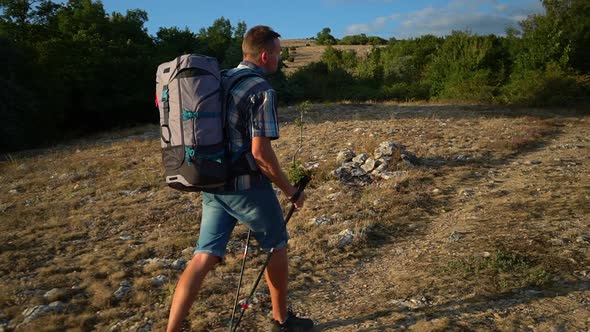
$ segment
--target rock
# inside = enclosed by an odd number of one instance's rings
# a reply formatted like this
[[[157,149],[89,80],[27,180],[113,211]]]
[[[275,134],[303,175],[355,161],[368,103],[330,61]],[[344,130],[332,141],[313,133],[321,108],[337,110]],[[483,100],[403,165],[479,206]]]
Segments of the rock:
[[[316,217],[311,219],[309,224],[313,224],[317,226],[321,226],[322,225],[331,223],[332,221],[331,219],[325,216],[319,216],[321,217]]]
[[[54,288],[45,293],[43,296],[47,301],[53,302],[58,300],[63,297],[67,295],[68,291],[64,289]]]
[[[151,321],[147,321],[149,322],[139,322],[132,327],[133,332],[134,331],[141,332],[148,332],[152,330],[152,325],[153,325]]]
[[[354,238],[354,234],[350,229],[346,229],[341,232],[337,235],[341,238],[337,245],[337,248],[341,249],[352,242]]]
[[[462,162],[466,162],[470,160],[471,158],[468,156],[461,154],[458,155],[453,158],[455,161]]]
[[[182,258],[180,258],[172,262],[172,263],[170,267],[175,270],[184,270],[184,268],[187,262],[186,259]]]
[[[442,191],[438,188],[436,188],[432,190],[432,193],[436,195],[436,194],[440,194],[441,192]]]
[[[374,206],[378,206],[382,204],[385,201],[381,198],[374,200],[373,203]]]
[[[335,193],[329,194],[326,198],[330,200],[334,200],[340,196],[341,194],[341,192],[337,192]]]
[[[369,155],[365,153],[363,153],[356,156],[352,159],[352,163],[353,162],[359,165],[363,165],[369,158]]]
[[[305,162],[303,166],[305,170],[310,170],[314,169],[319,168],[320,164],[319,162]]]
[[[364,169],[355,167],[351,169],[350,174],[354,177],[360,177],[366,175],[367,173]]]
[[[475,191],[471,189],[461,189],[459,193],[460,196],[470,197],[475,195]]]
[[[109,330],[111,332],[116,332],[121,331],[122,325],[122,323],[120,322],[118,322],[112,326],[111,327]]]
[[[168,277],[164,275],[159,275],[151,279],[153,285],[157,286],[161,286],[165,284],[168,280]]]
[[[333,213],[330,217],[332,220],[341,221],[344,219],[342,214],[338,212]]]
[[[63,312],[65,310],[65,306],[62,302],[56,301],[46,305],[39,305],[29,308],[25,309],[22,314],[25,317],[23,323],[27,323],[40,317],[48,314],[59,313]]]
[[[458,242],[464,237],[464,233],[456,231],[453,231],[449,237],[448,241],[451,243]]]
[[[374,155],[375,159],[378,159],[384,156],[392,156],[394,152],[398,150],[399,149],[398,145],[395,142],[388,141],[380,143],[379,147],[374,151]]]
[[[387,172],[378,173],[378,175],[381,179],[388,180],[394,177],[396,175],[392,172],[387,171]]]
[[[194,252],[195,248],[193,247],[188,247],[183,250],[182,250],[181,254],[184,256],[192,256]]]
[[[340,152],[339,152],[336,159],[338,163],[342,163],[351,161],[354,158],[355,154],[350,150],[345,150]]]
[[[576,242],[579,243],[586,244],[590,244],[590,236],[586,235],[581,235],[576,238]]]
[[[550,243],[555,246],[562,246],[566,244],[568,242],[567,239],[555,238],[550,240]]]
[[[374,159],[369,157],[364,163],[361,167],[362,169],[368,173],[374,170],[378,165],[378,161]]]
[[[131,289],[131,283],[129,280],[125,280],[120,283],[120,287],[113,293],[114,297],[119,300],[125,298],[130,293]]]
[[[4,203],[0,203],[0,213],[4,213],[10,209],[15,207],[15,205],[14,204]]]

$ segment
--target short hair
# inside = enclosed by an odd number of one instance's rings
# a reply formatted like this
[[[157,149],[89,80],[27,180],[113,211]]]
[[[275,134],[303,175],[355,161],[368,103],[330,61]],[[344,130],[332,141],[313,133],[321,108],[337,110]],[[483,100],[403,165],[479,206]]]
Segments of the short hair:
[[[248,55],[254,57],[255,57],[262,53],[263,50],[270,50],[274,45],[274,39],[282,37],[278,33],[274,31],[268,26],[259,25],[252,28],[245,34],[242,45],[242,49],[244,56]]]

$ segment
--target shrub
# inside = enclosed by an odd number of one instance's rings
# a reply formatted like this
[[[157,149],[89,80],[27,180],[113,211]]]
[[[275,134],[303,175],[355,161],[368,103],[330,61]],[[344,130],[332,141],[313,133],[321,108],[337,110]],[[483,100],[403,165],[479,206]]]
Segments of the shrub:
[[[582,99],[588,89],[588,81],[583,77],[578,77],[562,69],[558,63],[550,63],[545,69],[527,70],[520,73],[513,73],[509,84],[502,88],[502,93],[501,100],[506,103],[533,106],[570,105]]]
[[[426,100],[430,99],[429,91],[431,87],[425,82],[399,82],[389,85],[383,86],[381,90],[381,99],[390,100],[400,100],[404,101],[417,100]]]

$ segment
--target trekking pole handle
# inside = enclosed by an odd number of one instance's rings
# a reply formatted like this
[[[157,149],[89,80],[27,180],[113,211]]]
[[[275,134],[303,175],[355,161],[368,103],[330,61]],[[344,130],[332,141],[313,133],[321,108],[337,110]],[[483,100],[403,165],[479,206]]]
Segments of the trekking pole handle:
[[[297,190],[296,192],[289,200],[293,203],[297,202],[301,194],[304,190],[307,185],[310,181],[311,180],[310,177],[306,176],[300,179],[300,181],[296,184],[297,188]]]

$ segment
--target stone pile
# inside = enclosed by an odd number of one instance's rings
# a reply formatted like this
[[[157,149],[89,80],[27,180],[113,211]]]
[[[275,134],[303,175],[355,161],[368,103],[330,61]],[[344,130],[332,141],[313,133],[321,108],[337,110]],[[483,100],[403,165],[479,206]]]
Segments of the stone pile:
[[[415,167],[419,161],[417,157],[411,153],[403,146],[391,141],[384,141],[377,147],[372,155],[365,153],[357,154],[350,150],[345,150],[338,153],[337,160],[341,165],[331,173],[334,177],[347,184],[353,184],[364,185],[369,184],[376,180],[383,179],[389,179],[401,175],[406,172],[400,171],[391,171],[393,166],[397,166],[404,165],[411,168]]]

